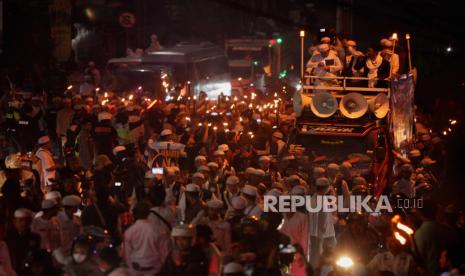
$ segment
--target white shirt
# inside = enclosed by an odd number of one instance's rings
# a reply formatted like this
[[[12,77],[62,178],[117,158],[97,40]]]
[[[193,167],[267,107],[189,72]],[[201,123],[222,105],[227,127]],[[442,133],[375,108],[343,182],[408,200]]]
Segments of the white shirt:
[[[322,77],[335,78],[333,79],[316,80],[314,84],[322,83],[319,85],[328,85],[334,83],[336,75],[341,72],[343,67],[340,60],[334,52],[330,51],[327,57],[325,57],[319,52],[313,55],[307,63],[307,71],[312,71],[312,75]],[[326,60],[333,60],[334,64],[329,66],[329,71],[325,71],[324,66],[319,66],[319,62],[323,62]]]
[[[309,230],[311,236],[320,238],[321,239],[327,238],[335,236],[334,225],[334,221],[333,214],[329,212],[323,212],[323,208],[318,212],[309,212],[309,219],[310,221],[309,226],[310,226]],[[316,209],[317,203],[317,199],[316,194],[310,198],[310,203],[313,209]]]
[[[31,227],[31,231],[40,235],[41,239],[41,249],[46,249],[49,253],[61,246],[60,225],[59,221],[56,216],[48,220],[44,219],[42,215],[39,217],[35,217],[32,222]]]
[[[4,241],[0,241],[0,275],[3,276],[15,276],[17,275],[12,266],[8,248],[6,243]]]
[[[42,186],[46,186],[51,185],[49,179],[53,178],[54,180],[56,177],[56,172],[55,170],[49,171],[47,170],[55,166],[55,161],[54,163],[53,157],[50,151],[46,149],[40,148],[39,148],[35,154],[38,159],[39,159],[38,164],[38,170],[41,178],[41,182]]]
[[[387,252],[379,253],[371,260],[367,266],[372,272],[381,271],[379,270],[389,271],[393,273],[397,276],[407,276],[409,273],[409,268],[413,260],[411,256],[403,251],[395,256],[391,252]]]
[[[245,216],[254,216],[260,219],[261,215],[263,212],[259,204],[253,204],[255,205],[250,205],[245,208],[244,211]]]
[[[284,216],[284,222],[280,230],[283,234],[287,235],[290,239],[292,244],[298,243],[303,249],[305,256],[307,256],[308,248],[308,227],[309,223],[308,219],[309,219],[308,215],[300,212],[295,212],[290,218],[286,213]]]
[[[81,226],[80,220],[77,216],[73,216],[71,220],[64,211],[62,211],[58,213],[57,217],[60,224],[61,243],[65,250],[71,249],[71,246],[74,239],[76,237],[80,234]]]
[[[152,275],[159,271],[164,261],[162,258],[164,249],[159,236],[153,231],[153,227],[148,220],[138,219],[132,226],[128,228],[124,234],[124,250],[126,263],[131,267],[133,263],[137,263],[140,267],[147,268],[153,268],[146,275]]]
[[[165,260],[171,250],[171,231],[168,227],[162,220],[151,212],[154,211],[164,218],[172,227],[177,224],[176,215],[172,208],[162,206],[164,207],[153,207],[150,214],[147,219],[150,223],[152,227],[155,234],[160,241],[160,245],[161,249],[160,254],[161,255],[160,259]]]

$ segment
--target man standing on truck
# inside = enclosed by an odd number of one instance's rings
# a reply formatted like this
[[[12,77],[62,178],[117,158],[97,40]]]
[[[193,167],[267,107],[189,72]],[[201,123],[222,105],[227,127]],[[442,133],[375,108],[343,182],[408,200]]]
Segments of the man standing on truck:
[[[329,45],[325,43],[318,45],[318,52],[313,55],[307,64],[307,72],[314,76],[321,77],[321,79],[315,79],[315,86],[336,86],[337,84],[336,76],[340,74],[343,68],[341,62],[337,56],[330,49]]]

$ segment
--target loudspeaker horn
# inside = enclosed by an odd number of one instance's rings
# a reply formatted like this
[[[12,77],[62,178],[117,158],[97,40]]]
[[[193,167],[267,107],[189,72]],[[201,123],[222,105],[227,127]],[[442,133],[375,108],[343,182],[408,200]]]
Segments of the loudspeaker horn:
[[[389,111],[389,100],[386,94],[385,93],[381,93],[372,99],[368,101],[369,108],[372,113],[378,118],[381,119],[385,117]]]
[[[312,101],[310,106],[313,113],[318,117],[323,118],[327,118],[333,115],[337,110],[338,103],[336,98],[334,96],[327,92],[318,92],[312,97]]]
[[[361,117],[367,112],[368,108],[368,104],[365,98],[362,94],[358,93],[349,93],[342,98],[339,105],[339,108],[342,114],[346,117],[352,119],[360,118]]]
[[[309,96],[302,93],[300,92],[302,91],[297,91],[294,93],[293,100],[293,107],[295,114],[296,112],[297,117],[299,117],[303,114],[302,113],[306,106],[311,105],[312,98]]]

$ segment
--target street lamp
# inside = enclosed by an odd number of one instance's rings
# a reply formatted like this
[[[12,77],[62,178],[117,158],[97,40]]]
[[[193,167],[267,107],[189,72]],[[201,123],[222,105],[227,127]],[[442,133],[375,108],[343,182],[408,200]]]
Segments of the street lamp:
[[[300,31],[301,49],[301,80],[303,83],[304,71],[304,45],[305,31],[303,30]]]

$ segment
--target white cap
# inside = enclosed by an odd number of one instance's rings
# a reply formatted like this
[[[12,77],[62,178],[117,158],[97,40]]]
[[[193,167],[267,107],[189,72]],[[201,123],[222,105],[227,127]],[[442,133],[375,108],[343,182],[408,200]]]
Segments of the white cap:
[[[43,144],[47,143],[51,141],[49,137],[50,136],[41,136],[38,140],[38,144]]]
[[[245,171],[246,174],[254,174],[256,169],[252,167],[248,167]]]
[[[202,165],[198,167],[197,171],[200,172],[208,172],[210,171],[210,167],[209,169],[208,165]]]
[[[44,210],[50,209],[54,207],[56,207],[57,203],[55,200],[54,200],[47,199],[43,200],[41,204],[41,208]]]
[[[285,183],[289,184],[296,183],[300,183],[300,179],[301,180],[299,176],[295,175],[290,175],[292,176],[287,177],[284,179]]]
[[[239,178],[237,176],[231,175],[233,176],[229,176],[226,180],[226,185],[237,185],[239,182]]]
[[[328,49],[330,49],[328,44],[324,43],[320,44],[318,47],[318,51],[321,52],[326,52],[330,50]]]
[[[171,236],[174,237],[193,237],[195,233],[195,229],[193,225],[189,224],[181,224],[174,227],[171,232]]]
[[[65,206],[69,206],[76,207],[80,205],[81,203],[81,198],[79,196],[75,195],[68,195],[64,197],[62,201],[64,207]]]
[[[195,162],[203,160],[201,161],[207,161],[206,157],[202,155],[197,155],[199,156],[196,156],[194,160]]]
[[[271,162],[271,158],[268,156],[261,156],[258,161],[261,162]]]
[[[307,192],[307,188],[305,186],[301,185],[297,185],[293,187],[289,193],[291,195],[305,195]]]
[[[316,167],[313,169],[313,173],[316,174],[323,174],[325,173],[325,169],[321,167]]]
[[[19,208],[15,210],[14,214],[14,218],[31,218],[33,214],[32,215],[32,211],[26,208]]]
[[[242,196],[235,196],[237,197],[233,197],[231,201],[231,206],[236,210],[242,210],[246,208],[247,200]]]
[[[205,179],[205,178],[204,174],[200,172],[197,172],[193,174],[192,178],[200,178]]]
[[[282,133],[278,131],[277,131],[275,132],[274,132],[272,136],[279,139],[283,139],[283,137],[284,137]]]
[[[249,185],[245,185],[242,189],[242,192],[247,195],[254,196],[258,195],[257,194],[257,188],[253,186]]]
[[[98,115],[98,121],[100,122],[104,120],[111,120],[112,118],[112,114],[108,112],[100,112]]]
[[[145,176],[144,175],[145,179],[151,179],[155,178],[155,175],[153,174],[151,170],[147,170],[149,171],[146,171]]]
[[[322,37],[320,40],[320,42],[325,43],[329,43],[331,41],[330,37],[324,36],[326,37]]]
[[[348,169],[352,169],[352,164],[349,162],[346,161],[342,163],[340,167],[343,168]]]
[[[348,40],[346,43],[347,46],[356,47],[357,45],[355,41],[353,40]]]
[[[330,183],[328,179],[324,177],[321,177],[316,180],[315,185],[318,187],[326,187],[330,185]]]
[[[131,123],[135,123],[140,121],[140,117],[138,116],[132,116],[132,115],[128,117],[128,122]]]
[[[51,192],[47,192],[44,197],[45,200],[53,200],[57,202],[58,202],[61,197],[61,193],[58,191],[49,191]]]
[[[328,164],[327,168],[328,170],[337,171],[339,170],[339,165],[335,163],[332,163]]]
[[[436,163],[436,161],[431,159],[430,157],[425,157],[425,158],[421,160],[421,165],[424,166],[428,166]]]
[[[126,150],[126,147],[122,146],[116,146],[117,147],[114,147],[112,152],[114,153],[112,154],[116,156],[118,153]]]
[[[414,149],[412,150],[408,153],[409,158],[410,157],[420,157],[421,155],[421,154],[420,150],[416,149]]]
[[[269,196],[278,197],[283,194],[281,191],[275,188],[273,188],[265,193],[267,194],[265,195]]]
[[[224,152],[229,151],[229,146],[226,144],[222,144],[218,146],[218,150],[222,151]]]
[[[215,162],[210,162],[206,165],[209,167],[212,167],[219,168],[219,165]]]
[[[223,207],[224,204],[223,201],[217,199],[213,199],[208,201],[207,202],[206,204],[208,208],[218,209]]]
[[[223,272],[224,274],[229,273],[231,274],[236,273],[243,273],[244,271],[243,266],[241,264],[234,262],[228,262],[224,267]]]
[[[189,192],[198,192],[200,191],[200,187],[197,185],[192,183],[187,185],[186,186],[186,191]]]
[[[165,129],[161,132],[160,136],[166,136],[171,135],[173,134],[171,130],[169,129]]]
[[[353,184],[354,186],[359,185],[367,185],[367,182],[365,178],[360,176],[356,176],[358,177],[354,177],[353,182]]]
[[[219,150],[218,150],[214,152],[214,156],[224,156],[225,154],[223,151]]]
[[[22,167],[22,163],[20,155],[16,154],[9,154],[5,159],[5,164],[6,168],[11,169],[17,169]]]
[[[255,169],[254,173],[252,174],[263,177],[266,175],[265,171],[264,171],[261,169]]]

